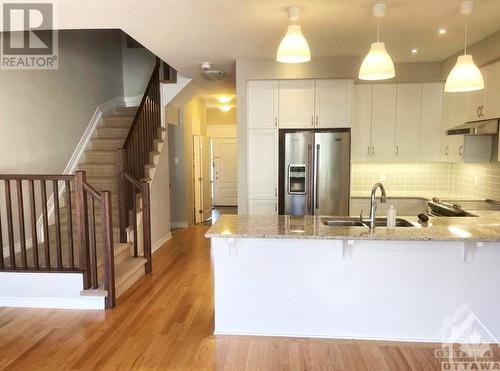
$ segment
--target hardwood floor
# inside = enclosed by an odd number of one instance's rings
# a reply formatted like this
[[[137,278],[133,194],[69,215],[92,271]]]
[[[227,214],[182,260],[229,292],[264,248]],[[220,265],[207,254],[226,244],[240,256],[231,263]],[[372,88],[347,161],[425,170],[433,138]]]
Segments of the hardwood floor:
[[[213,324],[213,306],[209,243],[203,236],[208,227],[194,227],[189,229],[175,231],[173,239],[155,253],[153,260],[153,274],[143,278],[118,300],[116,308],[107,312],[0,308],[0,369],[17,370],[156,370],[403,370],[440,370],[440,365],[434,357],[434,350],[440,344],[414,344],[281,338],[212,336]],[[495,348],[495,359],[500,360],[500,353]]]

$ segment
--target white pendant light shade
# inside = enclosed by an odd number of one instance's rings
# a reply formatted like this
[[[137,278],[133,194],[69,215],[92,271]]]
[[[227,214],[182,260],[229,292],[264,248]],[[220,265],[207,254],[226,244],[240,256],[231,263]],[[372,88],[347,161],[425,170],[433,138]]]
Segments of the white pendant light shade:
[[[309,62],[311,59],[309,46],[301,31],[301,26],[295,23],[299,20],[300,8],[298,7],[290,7],[288,10],[289,18],[292,23],[289,26],[286,34],[283,38],[278,49],[276,58],[278,62],[285,63],[300,63]]]
[[[464,92],[484,89],[484,81],[480,70],[475,64],[471,55],[467,54],[467,16],[471,14],[475,3],[471,0],[463,0],[460,9],[461,14],[465,16],[464,48],[464,55],[458,56],[456,64],[449,74],[445,84],[445,92]]]
[[[386,7],[386,3],[376,3],[373,7],[373,15],[377,20],[377,42],[372,43],[369,52],[364,59],[361,65],[358,76],[362,80],[385,80],[395,77],[395,70],[393,62],[385,47],[384,42],[380,42],[380,19],[385,15]]]
[[[471,55],[462,55],[458,57],[456,64],[448,76],[445,85],[445,92],[464,92],[484,89],[484,82],[483,77],[478,67],[474,63]]]
[[[310,61],[310,50],[306,40],[303,35],[301,31],[301,27],[298,25],[290,25],[286,34],[282,40],[278,49],[277,56],[277,61],[284,63],[302,63]]]
[[[359,79],[364,80],[383,80],[395,77],[395,71],[394,64],[390,56],[385,49],[385,44],[382,42],[375,42],[371,44],[369,53],[367,54],[362,63],[359,72]]]

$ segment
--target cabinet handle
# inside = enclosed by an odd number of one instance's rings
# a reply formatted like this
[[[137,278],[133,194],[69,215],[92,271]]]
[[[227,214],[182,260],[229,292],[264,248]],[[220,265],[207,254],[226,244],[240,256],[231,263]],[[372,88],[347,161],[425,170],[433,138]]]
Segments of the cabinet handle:
[[[396,156],[400,155],[399,154],[399,147],[400,146],[396,145]]]
[[[372,151],[371,152],[372,158],[374,155],[375,151],[374,150],[374,146],[372,146]]]
[[[316,115],[316,126],[319,126],[319,117],[320,116]]]
[[[367,156],[370,157],[370,146],[368,146],[367,149]]]
[[[481,117],[480,110],[481,107],[479,105],[476,110],[476,113],[477,117]]]
[[[276,115],[274,120],[275,124],[275,127],[279,126],[278,125],[278,121]]]
[[[459,149],[459,154],[462,158],[463,156],[463,146],[460,146]]]
[[[484,106],[485,105],[481,106],[480,111],[481,117],[484,117]]]
[[[275,204],[275,211],[277,214],[278,211],[278,207],[276,202]]]
[[[448,144],[445,148],[445,152],[444,150],[446,156],[450,155],[449,154],[449,148]]]
[[[312,115],[311,118],[311,125],[314,126],[314,115]]]

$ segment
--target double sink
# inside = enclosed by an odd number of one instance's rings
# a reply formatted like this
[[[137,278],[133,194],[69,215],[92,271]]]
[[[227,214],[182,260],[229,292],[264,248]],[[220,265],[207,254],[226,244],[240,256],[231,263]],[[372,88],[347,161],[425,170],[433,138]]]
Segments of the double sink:
[[[324,225],[335,227],[369,227],[369,222],[362,221],[358,218],[342,217],[328,217],[320,219]],[[413,224],[405,219],[400,218],[396,218],[396,227],[415,227]],[[387,218],[376,218],[375,227],[387,227]]]

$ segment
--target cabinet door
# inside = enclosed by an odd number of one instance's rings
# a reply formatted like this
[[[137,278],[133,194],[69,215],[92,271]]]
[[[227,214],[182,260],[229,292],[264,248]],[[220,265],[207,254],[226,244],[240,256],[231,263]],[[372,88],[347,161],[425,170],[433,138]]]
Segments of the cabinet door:
[[[315,82],[314,80],[281,80],[279,83],[279,114],[278,116],[280,128],[313,128],[315,123],[314,108],[314,100],[315,90],[314,86]]]
[[[247,122],[248,128],[273,128],[277,126],[277,112],[278,82],[276,81],[266,80],[268,81],[248,81],[247,86],[247,113],[248,120]]]
[[[371,157],[371,132],[372,110],[372,85],[365,84],[361,85],[354,85],[353,90],[353,116],[351,132],[351,158],[354,160],[364,160]]]
[[[277,165],[278,167],[277,144],[278,140],[277,135],[277,129],[250,129],[248,132],[248,199],[276,199],[277,195]]]
[[[422,88],[422,84],[399,84],[397,87],[396,122],[395,156],[399,159],[414,160],[418,157],[419,151],[419,142],[421,119],[421,108]]]
[[[278,214],[277,205],[277,200],[254,200],[250,199],[248,202],[248,215],[274,215]]]
[[[453,93],[449,93],[445,92],[443,94],[443,113],[441,133],[441,159],[445,161],[450,161],[450,136],[446,136],[446,131],[453,126]]]
[[[485,101],[483,113],[484,113],[484,118],[493,118],[500,117],[500,62],[496,62],[485,67],[484,69],[485,73],[483,75],[486,79]]]
[[[440,158],[440,152],[442,135],[443,90],[444,88],[442,83],[424,83],[422,86],[422,100],[420,133],[419,156],[422,159],[435,160]]]
[[[324,80],[316,80],[315,89],[316,98],[315,101],[315,122],[317,127],[324,128],[351,127],[352,86],[352,80],[344,79],[326,79]]]
[[[473,91],[465,93],[457,93],[459,94],[463,94],[467,95],[468,100],[467,104],[468,108],[468,112],[467,114],[466,121],[472,121],[482,119],[482,115],[484,110],[484,99],[485,97],[484,93],[484,89],[482,90]]]
[[[451,127],[461,125],[468,121],[469,107],[468,105],[469,101],[469,95],[466,93],[453,93],[453,113]],[[454,162],[463,162],[464,145],[464,139],[463,135],[454,135],[449,137],[449,146],[450,160]]]
[[[381,84],[379,85],[373,85],[372,106],[372,114],[371,147],[372,158],[378,160],[390,160],[394,159],[395,126],[396,122],[396,84]]]

